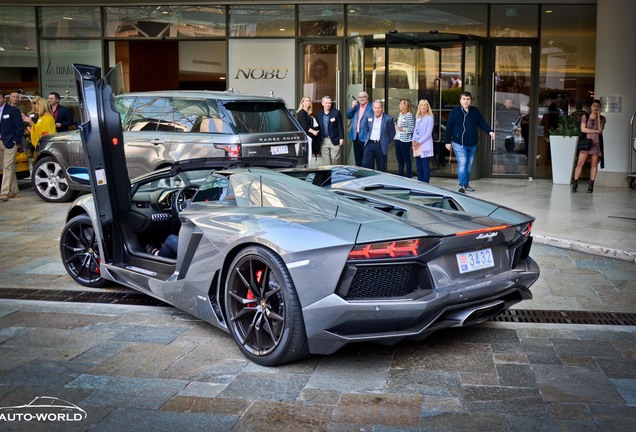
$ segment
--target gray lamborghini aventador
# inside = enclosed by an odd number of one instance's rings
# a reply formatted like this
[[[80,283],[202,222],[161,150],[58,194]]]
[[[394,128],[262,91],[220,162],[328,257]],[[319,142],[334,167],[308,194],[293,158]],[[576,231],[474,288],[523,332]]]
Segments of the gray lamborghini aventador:
[[[440,328],[481,323],[531,295],[529,288],[539,277],[538,265],[530,258],[532,217],[506,208],[489,216],[441,192],[419,200],[357,188],[324,188],[305,177],[268,169],[294,166],[283,159],[244,160],[237,162],[208,159],[185,161],[129,182],[116,112],[112,109],[109,80],[100,78],[100,68],[75,65],[83,109],[81,134],[89,165],[88,178],[93,193],[80,198],[70,207],[60,246],[63,262],[69,274],[80,284],[96,287],[109,280],[152,295],[229,333],[245,356],[256,363],[270,366],[295,361],[312,354],[331,354],[347,343],[366,341],[393,344],[406,338],[420,340]],[[158,257],[152,251],[170,235],[178,235],[177,258]]]

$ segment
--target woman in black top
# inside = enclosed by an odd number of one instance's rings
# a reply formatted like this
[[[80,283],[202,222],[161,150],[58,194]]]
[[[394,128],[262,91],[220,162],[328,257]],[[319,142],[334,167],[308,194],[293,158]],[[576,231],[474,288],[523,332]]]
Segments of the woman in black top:
[[[311,150],[312,156],[319,156],[320,154],[321,143],[319,139],[320,131],[318,124],[312,114],[312,103],[310,98],[305,96],[301,100],[296,113],[296,117],[302,129],[306,132]]]

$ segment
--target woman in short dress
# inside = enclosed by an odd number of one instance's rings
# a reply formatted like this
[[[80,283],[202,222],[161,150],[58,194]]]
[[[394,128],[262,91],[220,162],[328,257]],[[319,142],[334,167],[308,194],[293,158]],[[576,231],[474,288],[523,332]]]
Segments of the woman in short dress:
[[[572,186],[572,192],[576,192],[578,187],[578,182],[583,166],[588,158],[591,158],[590,179],[588,189],[588,193],[593,193],[594,183],[598,170],[599,161],[602,169],[604,167],[603,160],[603,140],[602,133],[606,122],[606,118],[600,114],[601,102],[597,99],[592,102],[591,109],[591,113],[582,115],[580,126],[581,132],[587,134],[587,138],[592,140],[592,147],[588,150],[581,150],[578,155],[577,164],[575,169],[574,178]]]

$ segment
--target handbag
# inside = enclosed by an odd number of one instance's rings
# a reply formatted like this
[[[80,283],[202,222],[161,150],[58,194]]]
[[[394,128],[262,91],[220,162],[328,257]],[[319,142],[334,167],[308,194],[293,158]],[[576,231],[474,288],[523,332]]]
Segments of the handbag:
[[[593,142],[591,139],[587,138],[587,133],[583,133],[579,136],[577,144],[577,151],[586,151],[591,149]]]

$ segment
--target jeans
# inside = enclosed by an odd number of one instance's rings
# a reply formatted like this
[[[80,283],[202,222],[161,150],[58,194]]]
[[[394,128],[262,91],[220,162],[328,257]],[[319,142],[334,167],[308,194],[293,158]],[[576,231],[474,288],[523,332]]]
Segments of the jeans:
[[[458,178],[459,186],[468,186],[470,177],[473,162],[476,151],[476,146],[466,146],[453,142],[452,145],[457,161],[458,167]]]
[[[166,239],[160,249],[158,253],[159,256],[169,258],[177,258],[178,242],[178,236],[174,234],[170,234]]]
[[[396,154],[398,165],[398,176],[404,176],[411,178],[412,176],[412,155],[411,142],[406,142],[395,140],[395,144]],[[406,173],[405,170],[405,165],[406,167]]]
[[[430,179],[430,157],[425,158],[417,157],[415,158],[417,173],[418,180],[424,182],[429,183]]]

